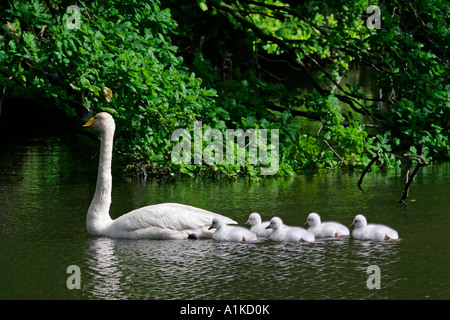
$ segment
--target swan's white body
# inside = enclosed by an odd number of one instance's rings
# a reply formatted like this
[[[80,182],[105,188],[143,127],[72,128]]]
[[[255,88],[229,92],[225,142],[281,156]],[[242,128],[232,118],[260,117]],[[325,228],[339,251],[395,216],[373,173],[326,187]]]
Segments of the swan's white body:
[[[246,224],[250,224],[250,231],[251,231],[257,235],[257,237],[266,238],[270,237],[270,235],[272,231],[272,229],[267,229],[268,225],[269,226],[270,222],[263,222],[259,213],[253,212],[255,213],[251,213],[248,219],[245,223]]]
[[[115,124],[113,118],[108,114],[103,112],[98,114],[87,123],[85,127],[91,126],[100,132],[101,138],[100,156],[96,188],[94,196],[87,213],[86,222],[87,231],[92,235],[105,236],[112,238],[140,239],[144,238],[153,239],[187,239],[189,234],[194,234],[200,238],[212,238],[212,232],[208,230],[213,218],[219,216],[228,224],[237,224],[233,219],[205,210],[187,205],[172,203],[166,203],[147,206],[127,213],[114,220],[110,218],[109,211],[111,200],[112,183],[111,166]]]
[[[355,239],[364,240],[379,240],[377,241],[386,240],[398,240],[399,238],[397,231],[387,226],[378,224],[367,224],[366,218],[362,215],[357,215],[354,219],[353,223],[350,227],[354,226],[355,228],[352,233],[352,235]]]
[[[304,229],[300,227],[292,227],[284,225],[282,221],[279,217],[273,217],[270,222],[268,228],[274,229],[273,230],[269,238],[274,241],[292,241],[311,242],[315,241],[315,236],[311,233]]]
[[[242,227],[232,226],[227,226],[223,219],[220,217],[215,217],[212,221],[212,223],[209,229],[217,228],[216,229],[213,235],[213,239],[217,241],[256,241],[258,237],[254,233],[247,229]]]
[[[306,230],[314,234],[315,237],[330,237],[349,236],[350,232],[348,228],[342,224],[333,221],[325,222],[321,222],[321,218],[320,218],[319,214],[313,212],[309,214],[307,220],[304,224],[311,226]]]

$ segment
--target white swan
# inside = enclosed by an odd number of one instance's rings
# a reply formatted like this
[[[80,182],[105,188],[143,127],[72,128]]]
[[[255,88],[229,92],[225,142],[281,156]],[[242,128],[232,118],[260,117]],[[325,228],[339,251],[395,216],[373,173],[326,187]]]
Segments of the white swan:
[[[367,224],[367,220],[363,215],[359,214],[354,218],[353,222],[349,227],[355,227],[351,235],[356,239],[363,240],[398,240],[399,238],[397,231],[387,226],[378,224]]]
[[[315,237],[332,237],[347,236],[351,234],[348,228],[342,224],[332,221],[326,222],[322,222],[319,214],[313,212],[308,215],[307,220],[304,224],[311,226],[307,230],[315,235]]]
[[[237,222],[224,216],[203,209],[176,203],[165,203],[147,206],[130,212],[112,220],[109,214],[112,186],[111,166],[115,123],[112,116],[102,111],[89,120],[83,127],[91,127],[100,132],[101,139],[100,154],[97,182],[94,196],[87,213],[86,222],[87,231],[92,235],[105,236],[112,238],[118,238],[139,239],[143,238],[156,239],[187,239],[191,234],[196,238],[212,238],[212,232],[208,228],[213,218],[219,215],[227,224],[236,224]]]
[[[270,222],[266,221],[267,222],[263,222],[259,213],[254,212],[250,214],[248,220],[244,223],[250,225],[250,231],[251,231],[257,235],[258,237],[267,238],[269,237],[273,229],[269,229],[265,228],[269,225]]]
[[[217,228],[216,229],[213,235],[213,239],[217,241],[256,241],[258,237],[254,233],[247,229],[242,227],[231,226],[227,226],[223,219],[220,217],[213,218],[211,226],[210,225],[209,229]]]
[[[292,241],[311,242],[315,241],[315,236],[311,233],[304,229],[300,227],[292,227],[284,225],[282,221],[279,217],[273,217],[270,222],[268,228],[274,229],[273,230],[269,238],[274,241]]]

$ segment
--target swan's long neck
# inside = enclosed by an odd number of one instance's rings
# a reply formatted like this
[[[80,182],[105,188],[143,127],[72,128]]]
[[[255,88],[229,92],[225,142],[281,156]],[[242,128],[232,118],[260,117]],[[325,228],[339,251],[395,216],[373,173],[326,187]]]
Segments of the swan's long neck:
[[[111,167],[113,146],[114,126],[112,126],[101,133],[101,141],[99,162],[97,182],[94,196],[89,208],[87,215],[86,222],[87,231],[93,235],[103,235],[104,230],[111,224],[112,220],[109,214],[111,200],[112,182]]]

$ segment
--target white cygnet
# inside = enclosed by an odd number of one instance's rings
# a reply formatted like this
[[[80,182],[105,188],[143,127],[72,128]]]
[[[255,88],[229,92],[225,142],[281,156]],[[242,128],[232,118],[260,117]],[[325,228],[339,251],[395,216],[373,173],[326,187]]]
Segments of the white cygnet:
[[[250,214],[248,220],[244,223],[250,225],[250,231],[254,233],[259,237],[263,238],[267,238],[271,235],[272,229],[266,229],[270,222],[266,221],[267,222],[262,222],[262,219],[259,213],[254,212]]]
[[[395,230],[387,226],[378,224],[368,224],[366,219],[362,214],[358,214],[354,219],[350,227],[355,227],[351,235],[356,239],[363,240],[395,240],[399,239],[398,232]]]
[[[314,235],[306,230],[300,227],[292,227],[284,225],[282,221],[279,217],[273,217],[270,222],[268,228],[274,229],[273,230],[269,238],[274,241],[292,241],[311,242],[315,240]]]
[[[214,217],[212,221],[212,225],[208,228],[211,229],[216,228],[216,229],[213,235],[213,239],[217,241],[256,241],[258,237],[254,233],[247,229],[242,227],[231,226],[227,226],[222,218],[218,217]]]
[[[319,214],[313,212],[309,214],[307,220],[304,224],[311,226],[307,230],[315,235],[315,237],[333,237],[346,236],[350,235],[350,231],[347,227],[340,223],[332,221],[326,222],[322,222]]]

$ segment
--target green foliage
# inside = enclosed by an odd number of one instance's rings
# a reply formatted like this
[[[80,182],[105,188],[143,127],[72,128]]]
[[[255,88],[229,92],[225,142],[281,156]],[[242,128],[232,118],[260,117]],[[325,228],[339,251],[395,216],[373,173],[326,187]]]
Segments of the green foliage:
[[[450,30],[447,24],[449,3],[442,0],[381,3],[381,30],[366,28],[368,1],[330,1],[312,0],[293,3],[276,0],[252,1],[227,1],[205,0],[190,2],[129,0],[118,2],[99,0],[80,4],[80,28],[69,27],[75,16],[62,1],[13,1],[1,14],[3,30],[0,41],[0,86],[7,88],[7,94],[39,101],[41,105],[60,108],[76,122],[88,111],[106,111],[113,114],[117,122],[116,153],[124,163],[135,170],[143,165],[153,172],[174,175],[178,173],[194,176],[221,173],[229,176],[244,175],[257,178],[263,164],[175,164],[169,161],[174,144],[170,134],[181,127],[192,132],[195,120],[203,121],[203,131],[216,128],[225,136],[226,129],[278,129],[280,133],[279,175],[293,175],[301,171],[346,168],[364,168],[378,150],[382,151],[379,167],[398,167],[401,163],[396,153],[420,151],[429,159],[450,159],[449,125],[450,95],[449,47]],[[375,80],[370,94],[362,91],[360,84],[344,85],[352,67],[362,65],[368,67]],[[296,79],[297,84],[287,81],[289,77]],[[208,143],[203,141],[202,148],[208,148]]]
[[[235,94],[237,105],[249,95],[263,97],[265,101],[258,101],[262,108],[253,115],[261,121],[271,119],[263,110],[278,110],[284,115],[277,120],[284,138],[282,159],[293,168],[302,169],[306,166],[317,168],[335,168],[344,165],[352,168],[365,166],[377,150],[385,151],[379,165],[398,168],[401,157],[393,155],[412,148],[426,152],[429,158],[450,159],[449,129],[450,109],[449,61],[448,57],[450,29],[447,24],[449,5],[447,1],[436,0],[425,3],[420,1],[387,3],[380,3],[381,13],[381,30],[370,29],[365,25],[370,13],[366,13],[367,6],[375,4],[367,1],[308,1],[295,4],[272,0],[258,1],[245,0],[237,2],[209,0],[206,4],[212,16],[217,17],[217,11],[226,16],[230,25],[237,29],[246,30],[245,35],[239,37],[242,43],[250,43],[259,81],[249,81],[250,77],[241,68],[238,74],[244,77],[235,89],[229,81],[226,86],[233,87],[234,93],[245,92],[239,86],[244,83],[246,92],[242,96]],[[307,78],[314,89],[306,93],[293,89],[287,90],[279,81],[284,74],[274,72],[266,66],[283,60],[292,70],[300,70],[300,75]],[[359,85],[349,86],[341,85],[340,80],[346,78],[352,65],[363,65],[368,67],[375,78],[371,96],[361,90]],[[283,122],[286,113],[281,112],[283,108],[290,111],[293,116],[300,114],[321,123],[319,135],[302,135],[298,129]],[[369,123],[372,128],[370,137],[363,122]],[[279,87],[273,91],[269,89],[275,82]],[[247,107],[253,105],[247,101],[243,104]],[[222,85],[217,85],[219,96]],[[217,43],[218,49],[226,45]]]
[[[381,125],[389,129],[392,134],[400,140],[400,144],[404,149],[413,146],[422,146],[428,149],[433,157],[440,158],[448,158],[450,154],[449,134],[450,104],[450,85],[447,81],[450,77],[449,60],[449,51],[450,29],[444,22],[448,17],[450,6],[447,1],[428,1],[426,5],[422,2],[416,1],[398,8],[388,3],[381,9],[388,13],[400,10],[395,15],[385,14],[383,21],[383,27],[393,31],[385,35],[374,33],[367,39],[373,52],[383,50],[383,54],[370,59],[372,63],[376,63],[379,69],[377,89],[388,95],[391,111],[388,116],[385,111],[374,108],[373,112],[379,117]]]
[[[202,113],[204,108],[214,106],[215,91],[201,88],[201,80],[183,66],[180,58],[175,55],[176,48],[170,42],[169,35],[177,25],[170,15],[169,10],[161,10],[156,2],[148,4],[141,1],[123,1],[119,4],[112,6],[110,1],[93,1],[88,9],[81,7],[80,29],[67,28],[67,20],[73,18],[67,13],[50,15],[49,11],[65,12],[66,8],[60,4],[54,8],[48,8],[39,1],[34,0],[30,4],[14,0],[12,9],[7,9],[8,21],[13,21],[13,30],[4,36],[0,52],[2,71],[1,83],[14,95],[23,95],[40,100],[42,104],[55,105],[64,110],[72,117],[91,109],[97,112],[103,110],[114,114],[117,123],[116,148],[119,154],[127,163],[134,164],[146,162],[162,166],[166,163],[172,146],[170,139],[171,134],[176,128],[189,126]],[[108,101],[102,92],[106,87],[112,91],[112,98]]]

